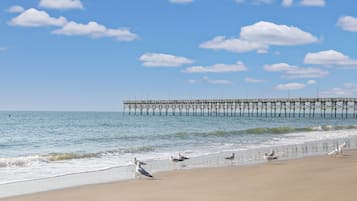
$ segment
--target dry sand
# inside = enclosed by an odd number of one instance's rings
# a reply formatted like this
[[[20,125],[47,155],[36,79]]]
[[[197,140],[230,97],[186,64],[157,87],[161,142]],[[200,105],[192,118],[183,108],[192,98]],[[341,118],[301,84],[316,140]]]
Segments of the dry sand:
[[[357,201],[357,151],[347,151],[343,157],[331,158],[327,156],[313,157],[301,159],[285,161],[278,161],[258,165],[242,167],[228,167],[173,171],[156,174],[156,179],[152,180],[148,179],[141,179],[104,184],[92,185],[40,193],[4,199],[8,201],[121,201],[129,201],[135,200],[146,201],[174,201],[178,200],[211,201],[235,201],[239,200],[246,201],[281,201],[285,200],[292,201],[327,201],[331,200],[346,201]]]

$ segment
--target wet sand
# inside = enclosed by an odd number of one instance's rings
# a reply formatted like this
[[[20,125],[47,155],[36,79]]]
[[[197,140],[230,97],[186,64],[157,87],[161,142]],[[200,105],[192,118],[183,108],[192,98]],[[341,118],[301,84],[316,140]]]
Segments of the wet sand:
[[[322,156],[291,160],[270,162],[256,165],[239,167],[234,166],[219,168],[212,168],[172,171],[155,174],[155,179],[148,179],[144,178],[140,179],[104,184],[98,184],[51,191],[9,198],[0,200],[13,201],[114,201],[122,200],[129,201],[180,201],[184,200],[205,201],[234,201],[238,200],[249,201],[259,201],[263,200],[268,201],[286,200],[293,201],[326,201],[330,200],[353,201],[357,200],[357,150],[344,152],[344,156],[333,158],[326,156]]]

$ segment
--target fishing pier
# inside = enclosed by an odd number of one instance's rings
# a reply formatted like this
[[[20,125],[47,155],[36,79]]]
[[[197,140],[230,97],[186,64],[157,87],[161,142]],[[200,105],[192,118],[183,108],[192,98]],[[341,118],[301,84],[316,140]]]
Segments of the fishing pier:
[[[209,116],[227,116],[268,117],[282,117],[286,118],[291,117],[308,117],[312,118],[316,117],[329,118],[357,118],[357,98],[271,98],[267,99],[206,99],[184,100],[127,100],[123,102],[123,110],[125,114],[134,115],[164,115]]]

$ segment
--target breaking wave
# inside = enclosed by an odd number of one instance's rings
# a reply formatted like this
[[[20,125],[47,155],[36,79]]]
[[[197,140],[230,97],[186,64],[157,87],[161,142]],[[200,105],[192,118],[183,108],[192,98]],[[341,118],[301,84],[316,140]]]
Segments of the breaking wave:
[[[122,149],[112,150],[94,153],[53,153],[42,155],[37,155],[20,157],[6,158],[0,158],[0,168],[9,167],[23,167],[28,166],[35,163],[48,163],[62,161],[66,161],[78,159],[100,158],[109,155],[117,155],[125,153],[137,153],[155,151],[154,147],[147,146],[144,146],[140,147],[124,148]]]
[[[302,132],[326,131],[340,130],[357,129],[357,125],[320,125],[322,126],[302,127],[274,127],[270,128],[268,127],[258,128],[254,128],[242,130],[224,131],[202,132],[183,132],[175,133],[173,136],[177,138],[181,138],[183,139],[191,137],[224,137],[238,135],[243,135],[252,134],[256,135],[269,134],[284,134]]]

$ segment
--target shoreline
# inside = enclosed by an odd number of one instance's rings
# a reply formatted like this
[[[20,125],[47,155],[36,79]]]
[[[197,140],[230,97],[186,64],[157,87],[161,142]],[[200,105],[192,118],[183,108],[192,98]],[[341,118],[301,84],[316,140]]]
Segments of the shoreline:
[[[66,189],[76,188],[91,185],[102,185],[115,182],[130,181],[134,179],[134,168],[131,164],[127,166],[122,166],[114,167],[102,170],[68,174],[54,177],[38,179],[26,181],[22,181],[0,185],[0,199],[4,199],[19,196],[23,196],[40,193]],[[237,167],[249,167],[264,164],[263,153],[269,152],[272,147],[265,147],[237,152],[235,161],[230,161],[223,159],[232,152],[224,152],[195,157],[183,162],[175,164],[168,160],[161,160],[147,161],[148,165],[143,167],[155,175],[164,172],[173,172],[183,170],[190,170],[216,168]],[[288,145],[273,147],[279,156],[279,161],[292,160],[321,156],[332,147],[346,139],[345,137],[339,139],[335,139],[307,142],[302,144]],[[348,138],[348,148],[356,149],[357,143],[357,136]]]
[[[315,156],[286,160],[281,160],[259,164],[243,166],[232,166],[213,168],[199,168],[187,170],[182,170],[162,172],[154,174],[155,179],[139,179],[113,182],[101,184],[95,184],[55,190],[0,199],[4,201],[41,201],[58,199],[59,200],[95,200],[112,201],[120,199],[125,200],[236,200],[236,195],[243,200],[278,200],[285,196],[292,200],[328,200],[337,199],[341,196],[346,200],[354,200],[354,196],[357,189],[357,173],[355,170],[357,167],[357,149],[352,150],[347,150],[344,155],[333,158],[325,155],[321,156]],[[259,195],[255,192],[259,190]]]

